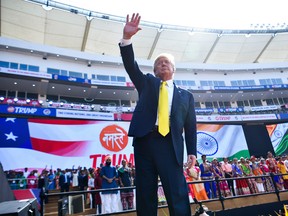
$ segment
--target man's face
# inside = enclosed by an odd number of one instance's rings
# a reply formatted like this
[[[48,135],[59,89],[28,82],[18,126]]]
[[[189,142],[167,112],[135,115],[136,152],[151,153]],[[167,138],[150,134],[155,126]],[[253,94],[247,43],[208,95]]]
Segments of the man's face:
[[[124,160],[122,162],[122,164],[125,168],[126,164],[126,161]]]
[[[155,76],[160,78],[163,81],[169,80],[173,78],[174,71],[174,67],[173,65],[168,58],[164,57],[160,57],[155,61],[154,68],[154,72]]]

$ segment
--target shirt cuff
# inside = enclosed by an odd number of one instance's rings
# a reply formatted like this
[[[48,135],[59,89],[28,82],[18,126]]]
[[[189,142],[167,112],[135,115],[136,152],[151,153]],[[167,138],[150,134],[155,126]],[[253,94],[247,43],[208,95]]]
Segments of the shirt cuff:
[[[120,46],[127,46],[131,44],[132,44],[132,40],[130,39],[121,39],[120,42]]]

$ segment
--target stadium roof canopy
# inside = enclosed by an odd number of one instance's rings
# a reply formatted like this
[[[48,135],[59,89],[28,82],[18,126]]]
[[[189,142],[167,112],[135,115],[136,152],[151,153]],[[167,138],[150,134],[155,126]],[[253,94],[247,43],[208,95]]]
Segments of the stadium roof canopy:
[[[288,62],[288,26],[285,22],[274,26],[266,26],[258,24],[252,28],[246,29],[210,29],[158,23],[142,20],[141,25],[142,29],[137,36],[133,38],[134,48],[138,58],[149,60],[155,58],[159,53],[166,52],[172,53],[175,56],[176,62],[189,63],[226,64],[259,63]],[[123,24],[126,18],[120,16],[100,13],[50,0],[31,0],[27,1],[19,0],[1,0],[1,37],[17,39],[40,44],[64,48],[86,52],[119,57],[119,50],[117,45],[122,35]]]

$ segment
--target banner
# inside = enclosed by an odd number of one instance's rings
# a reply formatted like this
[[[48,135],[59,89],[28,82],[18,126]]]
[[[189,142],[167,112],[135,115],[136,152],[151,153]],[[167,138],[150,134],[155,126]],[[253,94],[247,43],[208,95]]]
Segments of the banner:
[[[112,165],[120,165],[123,159],[134,165],[134,159],[132,143],[133,138],[127,136],[130,122],[118,121],[107,121],[67,119],[7,118],[0,118],[0,162],[2,163],[4,170],[21,170],[25,167],[36,169],[42,169],[46,168],[53,169],[61,168],[62,169],[76,167],[98,167],[104,162],[106,155],[112,155]],[[198,159],[203,153],[210,157],[245,157],[249,155],[242,127],[238,125],[197,124],[197,139]],[[187,158],[185,152],[184,162]]]
[[[0,67],[0,71],[1,73],[5,73],[14,75],[18,75],[32,77],[43,78],[47,79],[51,79],[52,77],[52,75],[47,73],[35,72],[30,71],[22,70],[7,68]]]
[[[248,148],[242,126],[238,125],[228,125],[206,124],[197,124],[197,151],[198,157],[196,158],[201,158],[201,155],[204,154],[210,158],[237,157],[239,160],[240,156],[244,157],[249,156]]]
[[[134,163],[132,144],[132,138],[127,136],[127,132],[130,122],[101,121],[52,119],[26,119],[18,118],[14,119],[8,118],[0,118],[0,162],[2,163],[4,170],[17,169],[21,169],[25,167],[31,168],[42,169],[46,167],[59,168],[72,168],[73,164],[76,167],[98,167],[103,162],[107,154],[111,155],[113,159],[112,165],[121,164],[122,159],[126,159],[129,162]]]
[[[288,154],[288,123],[280,123],[282,124],[278,124],[266,125],[266,127],[268,132],[274,149],[275,155],[277,155]]]

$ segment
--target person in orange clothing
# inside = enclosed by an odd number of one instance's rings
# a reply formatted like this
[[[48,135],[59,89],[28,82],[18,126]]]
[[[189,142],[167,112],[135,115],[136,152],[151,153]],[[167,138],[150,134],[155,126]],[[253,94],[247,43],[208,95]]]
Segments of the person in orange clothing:
[[[201,171],[200,170],[199,166],[196,166],[196,157],[194,156],[195,157],[192,161],[191,163],[187,164],[188,166],[186,170],[187,177],[186,178],[187,182],[200,181],[201,181],[200,174]],[[196,198],[198,200],[208,200],[208,196],[207,196],[205,188],[203,183],[198,183],[196,184],[188,184],[188,187],[191,193],[192,197],[192,198]]]
[[[287,168],[284,163],[285,159],[285,156],[282,156],[279,160],[277,164],[277,166],[279,170],[280,173],[283,174],[288,174],[288,172]],[[282,177],[285,190],[286,189],[288,189],[288,175],[284,175]]]

